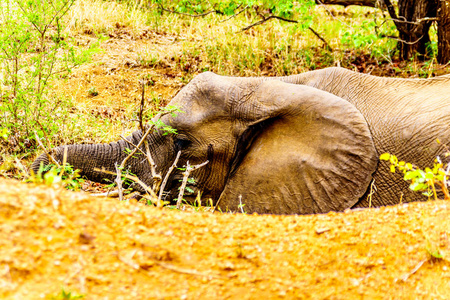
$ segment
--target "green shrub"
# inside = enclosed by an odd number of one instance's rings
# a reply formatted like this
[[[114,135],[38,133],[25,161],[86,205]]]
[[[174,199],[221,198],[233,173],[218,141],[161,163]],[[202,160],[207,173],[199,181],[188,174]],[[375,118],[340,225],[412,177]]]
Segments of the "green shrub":
[[[388,153],[385,153],[380,156],[380,160],[389,161],[390,163],[390,170],[394,173],[398,170],[404,174],[404,180],[410,182],[409,188],[414,191],[420,192],[426,196],[435,198],[436,200],[438,197],[437,192],[440,191],[443,193],[445,199],[449,201],[450,197],[448,187],[448,183],[450,172],[450,164],[444,164],[439,157],[435,160],[433,168],[427,167],[423,170],[412,164],[403,161],[399,161],[396,156]]]
[[[21,153],[34,146],[34,131],[41,137],[55,137],[68,115],[68,110],[71,105],[70,100],[61,98],[50,93],[52,80],[65,75],[76,65],[83,63],[89,56],[90,49],[79,53],[72,43],[69,37],[64,32],[63,16],[67,13],[75,0],[7,0],[0,3],[0,128],[1,136],[0,141],[7,153]]]

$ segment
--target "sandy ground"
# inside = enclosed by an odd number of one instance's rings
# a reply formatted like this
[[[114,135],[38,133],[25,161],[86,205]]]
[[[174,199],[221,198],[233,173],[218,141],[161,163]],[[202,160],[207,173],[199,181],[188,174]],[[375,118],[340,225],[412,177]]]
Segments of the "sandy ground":
[[[0,180],[0,299],[63,299],[62,291],[88,299],[450,299],[450,203],[446,201],[435,201],[320,215],[294,216],[212,214],[208,212],[187,212],[156,208],[136,203],[124,202],[9,180]]]

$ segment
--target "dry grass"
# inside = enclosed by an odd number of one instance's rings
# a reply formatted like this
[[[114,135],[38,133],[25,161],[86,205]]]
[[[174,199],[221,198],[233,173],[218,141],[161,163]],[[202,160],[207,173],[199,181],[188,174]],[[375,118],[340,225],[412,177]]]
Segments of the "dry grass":
[[[147,19],[146,14],[140,8],[140,6],[130,7],[130,6],[113,1],[91,0],[77,0],[69,12],[66,16],[67,23],[67,29],[71,34],[82,33],[106,34],[115,30],[118,25],[133,28],[140,28],[146,25]]]
[[[226,17],[213,14],[203,18],[192,18],[166,13],[161,16],[158,12],[156,6],[148,7],[139,2],[134,7],[112,1],[81,0],[76,2],[68,17],[69,30],[73,33],[87,33],[107,36],[119,28],[125,27],[134,32],[147,28],[156,32],[176,36],[176,45],[168,52],[161,52],[158,48],[151,45],[139,52],[141,59],[153,64],[175,62],[178,68],[184,71],[188,77],[185,81],[191,78],[193,73],[209,70],[222,74],[246,76],[265,75],[286,75],[326,66],[345,64],[346,55],[343,49],[347,46],[342,43],[342,37],[346,34],[367,33],[368,21],[372,21],[375,9],[355,7],[347,10],[340,7],[326,8],[318,6],[310,12],[314,17],[313,28],[337,51],[331,52],[323,49],[323,43],[310,30],[300,30],[296,24],[274,20],[244,32],[238,31],[255,21],[254,16],[245,13],[225,22]],[[369,53],[374,50],[374,43],[358,50]],[[382,47],[386,41],[380,40],[375,43]],[[388,26],[382,27],[387,30]]]

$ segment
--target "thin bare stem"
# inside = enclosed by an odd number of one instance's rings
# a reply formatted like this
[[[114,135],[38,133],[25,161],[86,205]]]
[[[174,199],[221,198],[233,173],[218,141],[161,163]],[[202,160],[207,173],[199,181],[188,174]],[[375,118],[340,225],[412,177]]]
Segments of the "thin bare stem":
[[[200,164],[192,166],[190,166],[189,161],[187,161],[186,168],[184,172],[183,171],[183,176],[182,185],[181,185],[177,201],[177,209],[179,209],[181,208],[181,204],[184,194],[185,189],[186,187],[187,181],[191,172],[197,169],[206,165],[206,164],[210,162],[208,160]]]
[[[404,282],[406,282],[410,276],[414,274],[421,268],[424,263],[428,261],[428,259],[424,259],[417,264],[412,271],[402,276],[401,277],[400,279]]]
[[[63,158],[63,163],[59,176],[61,177],[63,174],[65,170],[65,168],[67,161],[67,153],[68,149],[65,145],[64,149]]]
[[[142,145],[146,139],[147,137],[153,130],[157,121],[163,116],[167,114],[171,113],[171,111],[168,111],[163,113],[159,113],[154,117],[155,121],[150,125],[138,144],[135,149],[133,149],[129,155],[122,161],[121,166],[120,164],[121,169],[123,169],[126,163],[137,151]]]
[[[316,32],[313,28],[309,26],[308,29],[318,38],[323,42],[328,50],[332,52],[334,50],[331,47],[324,38],[319,35],[320,34]]]
[[[156,200],[157,198],[157,196],[153,190],[138,178],[138,177],[127,174],[122,174],[122,176],[135,182],[139,184],[144,190],[150,194],[150,196]],[[104,169],[94,168],[94,171],[101,172],[107,174],[113,175],[117,175],[118,174]],[[120,196],[120,191],[119,193],[119,198]]]
[[[295,23],[299,23],[298,21],[281,17],[279,16],[271,15],[267,17],[261,15],[262,19],[259,21],[249,25],[240,30],[240,32],[242,32],[247,30],[251,28],[262,24],[272,19],[278,19],[286,22]],[[318,38],[324,43],[326,47],[329,51],[333,51],[333,50],[326,40],[322,37],[321,37],[319,33],[315,31],[312,27],[308,26],[308,29]]]
[[[243,9],[229,17],[219,22],[221,23],[225,22],[233,18],[234,18],[246,10],[251,6],[248,5],[243,8]],[[240,7],[242,4],[239,5],[239,6]]]
[[[239,207],[241,211],[241,213],[245,214],[244,210],[243,209],[242,199],[242,195],[239,195],[239,203],[240,203]]]
[[[152,157],[150,152],[150,148],[148,144],[148,142],[145,138],[144,143],[146,153],[143,154],[146,155],[150,168],[153,181],[153,185],[152,188],[156,193],[161,183],[162,179],[161,175],[156,172],[156,165]],[[140,108],[138,115],[139,119],[139,125],[141,132],[144,132],[143,117],[144,108],[145,102],[145,85],[146,85],[148,81],[144,78],[140,81],[142,88]]]
[[[156,172],[156,165],[150,153],[149,148],[147,142],[146,145],[146,153],[145,153],[130,141],[121,135],[119,136],[129,144],[134,147],[135,150],[141,152],[146,158],[150,166],[150,168],[152,176],[154,183],[155,186],[155,184],[156,181],[160,183],[162,179],[161,180],[161,175]],[[155,191],[155,187],[154,185],[153,188]]]
[[[36,132],[35,133],[35,137],[39,145],[43,150],[44,152],[47,156],[49,160],[50,161],[55,164],[59,169],[60,167],[60,166],[56,159],[55,159],[45,147],[42,143],[38,136]]]
[[[160,3],[158,3],[161,10],[164,11],[171,13],[187,16],[192,17],[202,17],[212,13],[218,12],[216,10],[212,10],[204,13],[198,14],[191,14],[179,12],[168,9],[167,9]]]
[[[278,16],[272,15],[267,17],[263,16],[262,15],[262,19],[259,21],[251,24],[247,26],[240,30],[240,32],[246,31],[247,30],[251,28],[262,24],[272,19],[278,19],[286,22],[297,23],[298,23],[298,21],[284,18]]]
[[[178,151],[177,155],[173,163],[166,174],[166,175],[161,185],[159,192],[158,201],[157,206],[160,207],[161,205],[162,196],[164,192],[164,190],[170,175],[172,172],[177,166],[178,161],[181,154],[181,151]]]
[[[138,114],[139,120],[139,126],[141,131],[144,132],[143,119],[143,115],[145,100],[145,86],[146,82],[143,78],[142,80],[140,80],[142,90],[141,97],[140,109]]]
[[[118,190],[119,200],[122,201],[123,199],[123,195],[122,178],[122,168],[117,165],[117,163],[115,163],[116,174],[116,178],[115,181],[117,185]]]

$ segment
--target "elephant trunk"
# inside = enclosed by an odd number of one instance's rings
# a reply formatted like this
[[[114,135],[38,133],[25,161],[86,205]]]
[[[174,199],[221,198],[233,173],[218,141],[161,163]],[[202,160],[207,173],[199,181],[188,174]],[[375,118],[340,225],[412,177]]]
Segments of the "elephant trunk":
[[[117,142],[113,142],[108,144],[91,144],[71,145],[61,146],[56,148],[52,151],[52,155],[59,163],[63,163],[65,149],[67,149],[67,156],[66,161],[75,169],[81,170],[81,174],[93,181],[100,182],[105,179],[113,180],[116,176],[99,171],[95,171],[95,169],[104,169],[111,172],[116,172],[115,165],[119,165],[125,158],[128,155],[126,149],[132,147],[122,140]],[[136,154],[128,161],[127,165],[130,166],[130,171],[136,174],[137,172],[141,173],[139,177],[143,182],[151,182],[151,178],[143,178],[141,176],[148,177],[150,173],[143,170],[145,165],[137,167],[139,163],[145,158],[141,155]],[[50,163],[46,154],[44,153],[35,160],[31,166],[31,170],[37,173],[41,163],[45,166]],[[126,138],[136,144],[142,134],[139,131]]]

